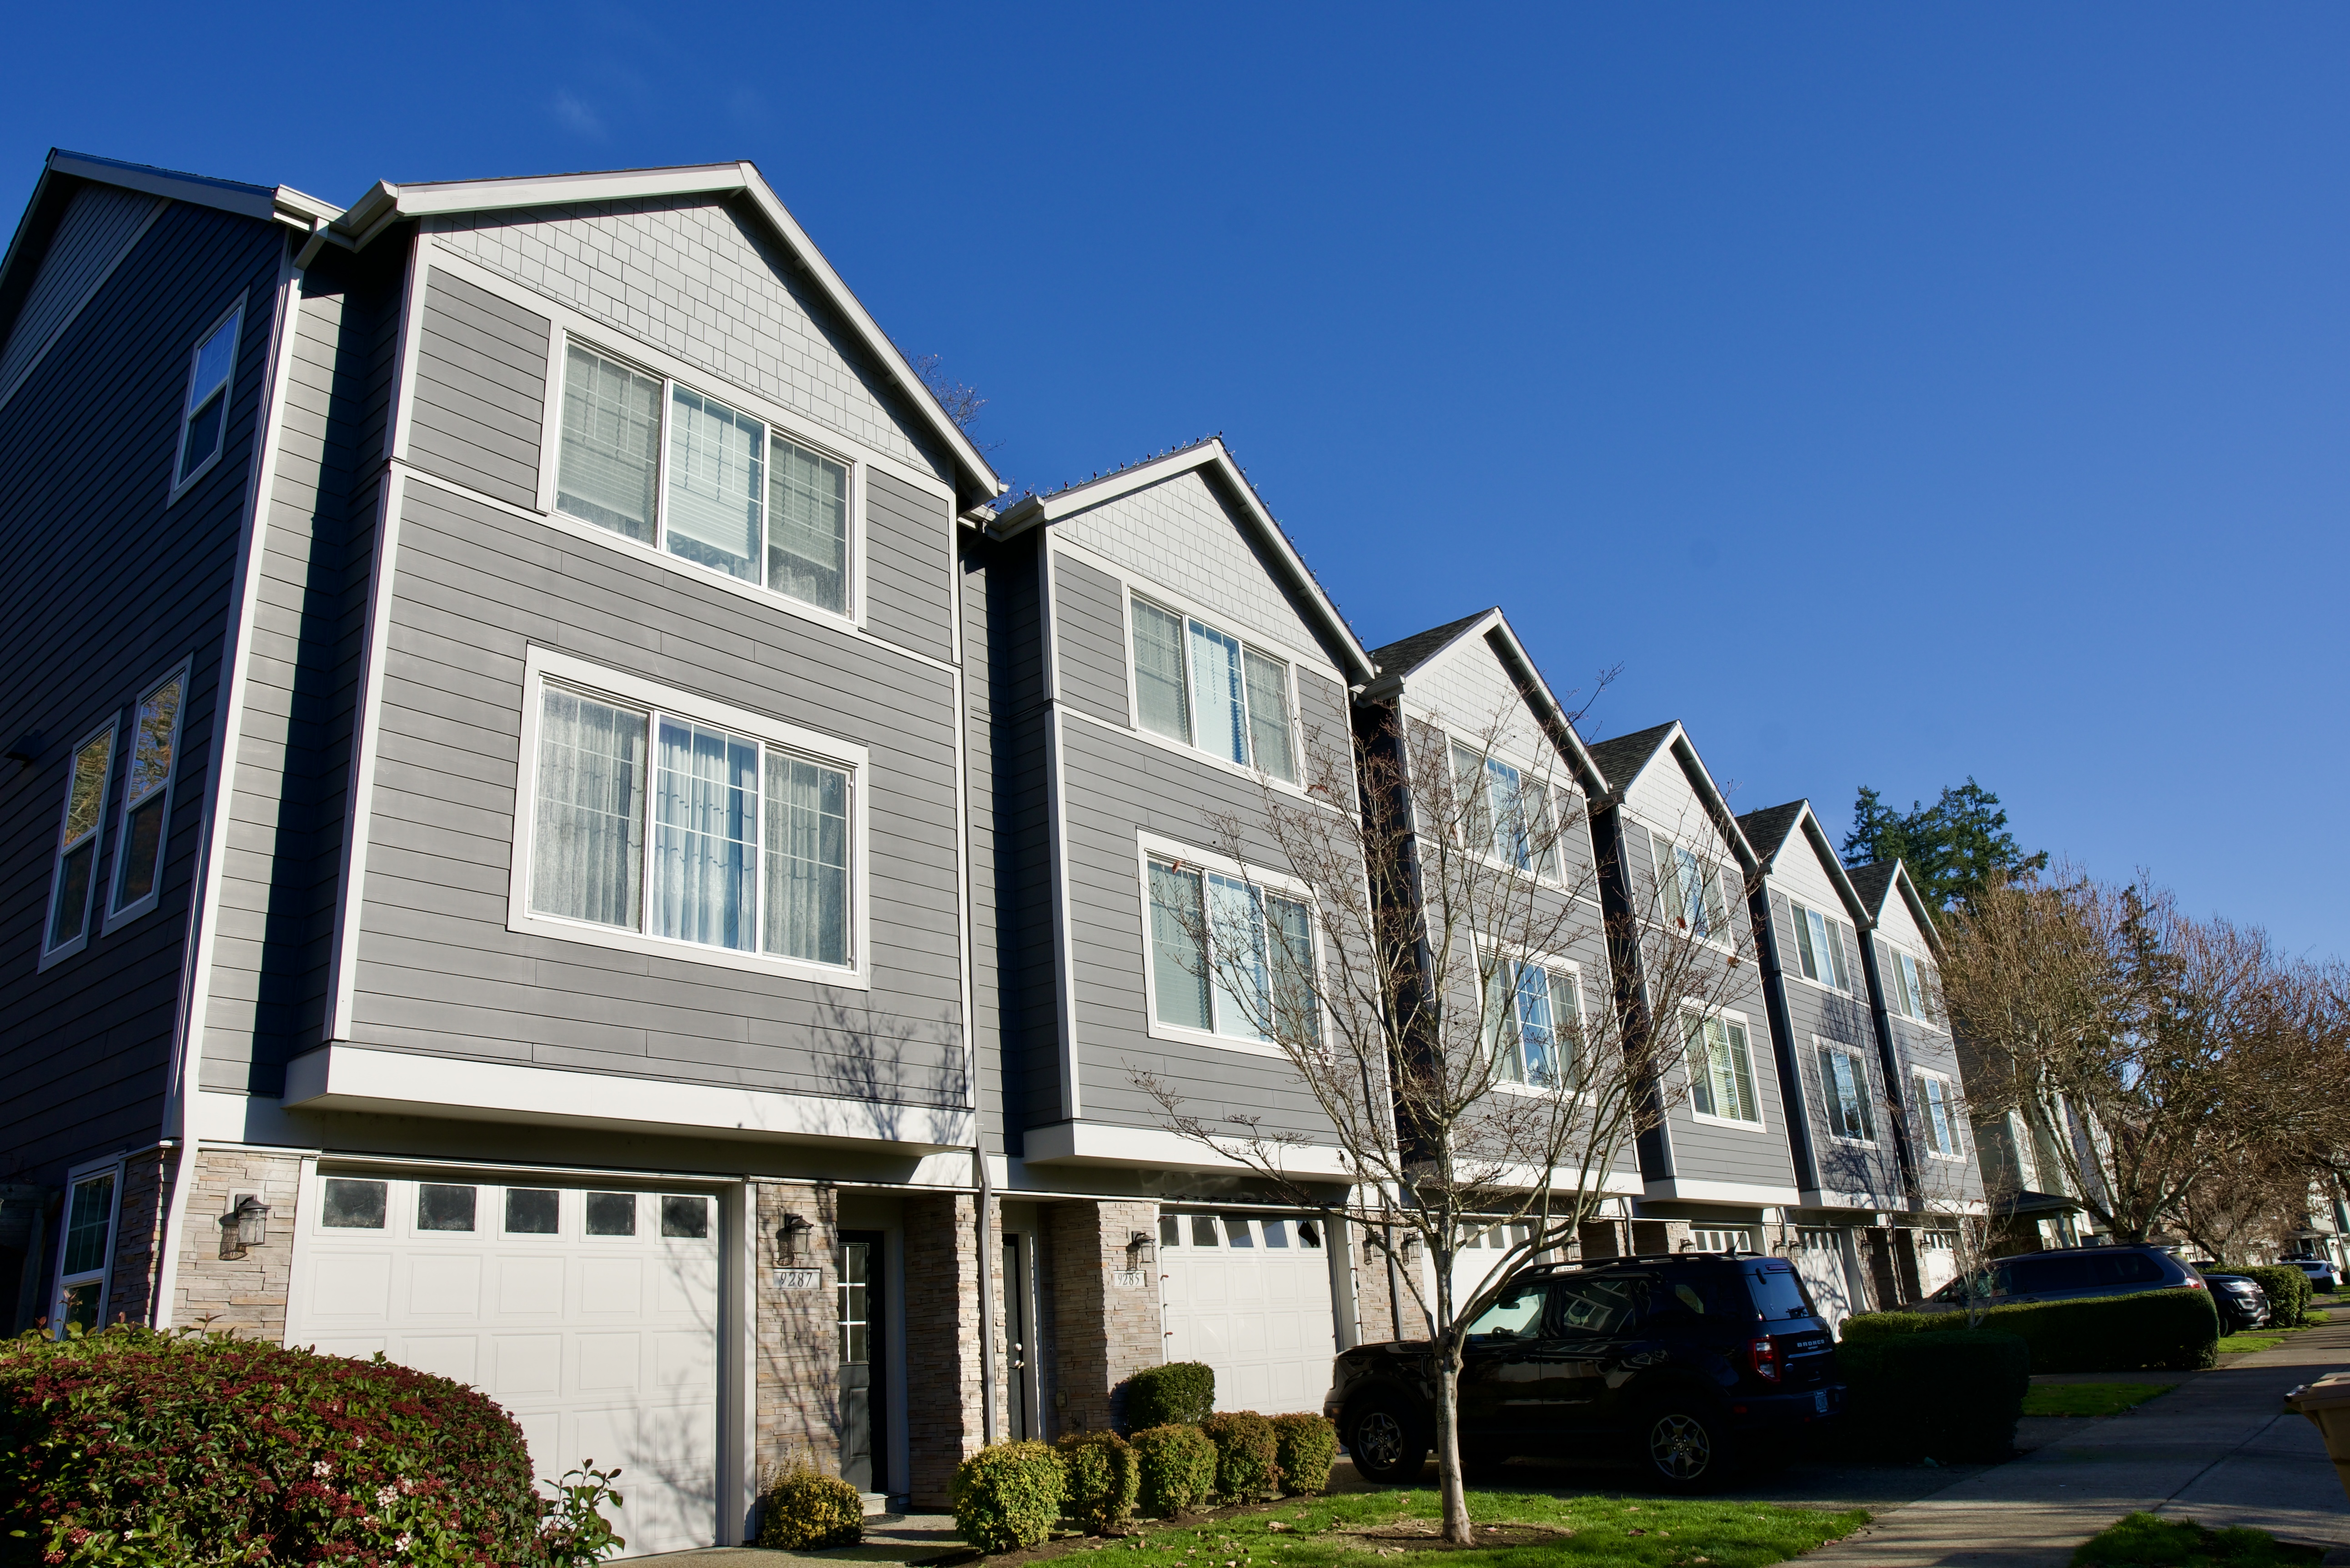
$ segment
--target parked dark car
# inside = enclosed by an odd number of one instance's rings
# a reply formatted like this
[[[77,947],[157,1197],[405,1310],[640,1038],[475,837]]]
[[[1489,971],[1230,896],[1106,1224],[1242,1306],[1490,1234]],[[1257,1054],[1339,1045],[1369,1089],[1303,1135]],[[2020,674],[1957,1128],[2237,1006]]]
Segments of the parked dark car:
[[[2048,1251],[1995,1260],[1976,1276],[1977,1288],[1994,1306],[2133,1293],[2166,1288],[2207,1289],[2200,1272],[2166,1249],[2149,1245],[2115,1245]],[[1968,1282],[1964,1275],[1942,1286],[1911,1310],[1935,1312],[1963,1310],[1967,1304]]]
[[[2230,1334],[2268,1325],[2272,1320],[2272,1305],[2262,1284],[2251,1276],[2222,1272],[2204,1272],[2202,1276],[2211,1291],[2214,1304],[2218,1308],[2223,1331]]]
[[[2279,1260],[2282,1263],[2300,1268],[2309,1276],[2313,1290],[2330,1293],[2338,1289],[2343,1282],[2340,1271],[2327,1259],[2313,1257],[2291,1257]]]
[[[1540,1265],[1518,1274],[1505,1294],[1470,1325],[1460,1386],[1459,1424],[1464,1463],[1482,1469],[1513,1455],[1634,1463],[1654,1485],[1690,1492],[1721,1483],[1743,1458],[1786,1448],[1793,1438],[1841,1414],[1845,1398],[1831,1334],[1788,1261],[1746,1254],[1679,1254],[1617,1258],[1583,1265]],[[1337,1356],[1325,1412],[1336,1421],[1359,1474],[1377,1481],[1410,1481],[1419,1475],[1434,1435],[1433,1350],[1426,1340],[1358,1346]]]

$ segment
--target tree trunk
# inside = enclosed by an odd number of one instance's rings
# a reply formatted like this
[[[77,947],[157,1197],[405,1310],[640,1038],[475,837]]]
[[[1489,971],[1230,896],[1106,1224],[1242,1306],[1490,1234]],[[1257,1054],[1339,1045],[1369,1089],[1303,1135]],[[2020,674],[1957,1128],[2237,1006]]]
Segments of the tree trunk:
[[[1440,1346],[1437,1361],[1437,1429],[1435,1435],[1442,1506],[1443,1539],[1453,1544],[1473,1544],[1473,1530],[1466,1505],[1458,1434],[1457,1406],[1460,1370],[1454,1347],[1449,1344]]]

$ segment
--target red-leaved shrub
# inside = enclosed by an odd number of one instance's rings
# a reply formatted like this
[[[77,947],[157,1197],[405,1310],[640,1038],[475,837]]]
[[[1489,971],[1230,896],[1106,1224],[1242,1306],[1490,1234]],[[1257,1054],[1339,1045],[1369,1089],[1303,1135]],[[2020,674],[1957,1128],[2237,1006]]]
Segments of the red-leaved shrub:
[[[524,1437],[513,1419],[486,1397],[452,1381],[385,1363],[325,1355],[210,1333],[167,1334],[120,1324],[83,1338],[0,1341],[0,1562],[52,1564],[331,1564],[351,1568],[426,1563],[504,1568],[550,1560]]]

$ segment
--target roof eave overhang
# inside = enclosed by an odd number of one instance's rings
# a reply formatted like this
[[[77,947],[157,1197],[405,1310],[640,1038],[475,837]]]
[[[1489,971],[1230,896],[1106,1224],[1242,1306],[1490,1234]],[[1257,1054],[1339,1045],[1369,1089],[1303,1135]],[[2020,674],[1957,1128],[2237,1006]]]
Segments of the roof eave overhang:
[[[1805,800],[1803,804],[1797,826],[1810,844],[1859,930],[1872,929],[1876,923],[1874,912],[1868,909],[1841,863],[1816,816]]]
[[[1762,873],[1761,862],[1684,731],[1677,722],[1666,747],[1659,747],[1659,752],[1669,748],[1714,825],[1740,863],[1742,872],[1750,880]]]
[[[1607,794],[1608,783],[1576,732],[1569,715],[1535,667],[1503,611],[1493,610],[1483,635],[1544,727],[1567,761],[1586,797],[1597,797]]]

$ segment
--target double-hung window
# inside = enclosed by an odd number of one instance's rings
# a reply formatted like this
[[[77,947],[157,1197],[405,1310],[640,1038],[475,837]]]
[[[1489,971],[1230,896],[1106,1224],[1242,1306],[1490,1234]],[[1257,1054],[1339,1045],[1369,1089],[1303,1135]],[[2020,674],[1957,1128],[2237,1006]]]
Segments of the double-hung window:
[[[1704,859],[1691,847],[1653,833],[1651,838],[1662,918],[1679,923],[1693,936],[1714,941],[1728,941],[1731,935],[1731,919],[1721,867]]]
[[[103,726],[84,738],[73,752],[56,857],[43,947],[45,960],[62,957],[86,945],[96,895],[99,857],[109,792],[118,721],[110,717]]]
[[[1577,975],[1567,966],[1504,958],[1497,963],[1488,981],[1487,1039],[1494,1053],[1500,1080],[1544,1089],[1579,1082],[1582,1010]]]
[[[188,670],[184,666],[150,690],[139,701],[123,789],[122,825],[116,849],[109,919],[122,919],[142,912],[155,904],[168,827]]]
[[[119,1170],[111,1168],[72,1181],[62,1248],[58,1294],[54,1320],[60,1335],[70,1324],[93,1332],[102,1324],[118,1205]]]
[[[1839,991],[1852,992],[1853,956],[1857,950],[1854,929],[1844,921],[1793,899],[1789,900],[1795,937],[1796,955],[1803,977]]]
[[[855,963],[852,916],[853,770],[694,715],[547,680],[538,691],[529,900],[532,915],[702,948],[845,969]]]
[[[1153,1016],[1160,1024],[1259,1043],[1276,1041],[1291,1044],[1319,1039],[1315,940],[1309,906],[1220,871],[1206,870],[1174,858],[1153,855],[1148,860]]]
[[[1243,767],[1253,767],[1285,783],[1295,784],[1298,775],[1286,661],[1246,644],[1227,631],[1136,596],[1131,600],[1138,716],[1145,728]]]
[[[1463,831],[1473,847],[1486,850],[1507,866],[1556,881],[1560,876],[1559,833],[1551,792],[1540,780],[1526,777],[1523,769],[1456,740],[1450,744],[1454,794],[1461,807]]]
[[[1922,1137],[1929,1153],[1937,1157],[1958,1158],[1960,1154],[1956,1111],[1948,1081],[1938,1075],[1919,1072],[1913,1075],[1915,1103]]]
[[[219,459],[224,449],[242,317],[242,302],[211,329],[192,350],[172,483],[174,495]]]
[[[735,579],[838,615],[849,614],[850,464],[786,436],[760,418],[690,387],[647,373],[575,342],[567,346],[556,510]]]
[[[1685,1014],[1685,1045],[1692,1110],[1699,1115],[1733,1122],[1761,1126],[1748,1029],[1743,1020],[1721,1014],[1705,1015]]]
[[[1894,1012],[1921,1022],[1929,1021],[1928,996],[1930,971],[1913,955],[1887,944],[1885,950],[1887,961],[1883,967],[1888,1005]]]
[[[1865,1063],[1856,1052],[1838,1046],[1823,1044],[1818,1047],[1821,1084],[1830,1133],[1838,1138],[1865,1143],[1876,1141],[1868,1077]]]

